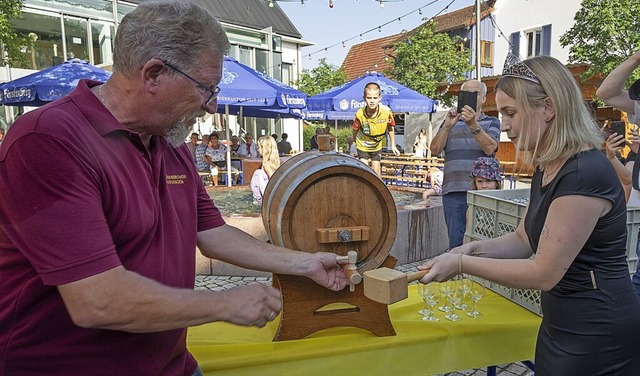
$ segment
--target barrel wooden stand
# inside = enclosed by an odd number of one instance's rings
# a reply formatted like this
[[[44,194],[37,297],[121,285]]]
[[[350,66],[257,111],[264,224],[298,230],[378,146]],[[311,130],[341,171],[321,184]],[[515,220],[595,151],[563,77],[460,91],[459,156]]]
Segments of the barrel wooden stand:
[[[307,252],[331,252],[344,257],[350,251],[357,252],[356,268],[359,273],[382,266],[393,268],[397,260],[389,255],[395,236],[397,223],[395,203],[387,187],[367,165],[344,154],[333,152],[305,152],[292,157],[280,166],[272,176],[265,190],[262,207],[263,221],[272,244]],[[280,324],[274,340],[300,339],[326,328],[339,327],[359,327],[379,336],[395,335],[388,313],[388,306],[365,298],[362,284],[355,285],[354,292],[347,288],[338,292],[331,291],[306,278],[287,275],[274,275],[274,285],[281,290],[283,302]]]
[[[387,305],[376,302],[364,296],[364,291],[362,282],[354,287],[356,291],[352,292],[347,288],[338,292],[331,291],[317,284],[308,278],[286,275],[274,274],[274,286],[279,286],[282,294],[283,306],[279,328],[274,337],[274,341],[301,339],[309,335],[324,329],[335,327],[355,327],[367,330],[378,336],[392,336],[396,335],[389,316]],[[389,256],[382,266],[391,268],[395,266],[396,260],[393,256]],[[350,307],[337,308],[342,303]],[[336,308],[331,307],[334,303]]]

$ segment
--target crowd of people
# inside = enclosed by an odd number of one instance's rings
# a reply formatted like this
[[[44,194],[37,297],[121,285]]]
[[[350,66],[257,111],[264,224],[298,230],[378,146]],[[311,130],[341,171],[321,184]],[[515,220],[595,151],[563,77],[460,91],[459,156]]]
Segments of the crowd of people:
[[[69,96],[20,116],[6,133],[0,128],[0,314],[0,373],[33,375],[104,374],[202,375],[200,368],[186,346],[186,327],[219,321],[260,328],[276,318],[283,305],[279,289],[258,284],[219,291],[194,291],[195,252],[246,268],[307,277],[331,291],[341,291],[349,283],[337,254],[300,252],[264,243],[226,223],[205,189],[200,173],[209,174],[215,187],[223,170],[238,178],[242,167],[226,157],[262,158],[262,165],[248,178],[255,203],[261,203],[268,181],[292,149],[286,133],[262,136],[256,142],[249,133],[222,141],[218,132],[200,136],[192,131],[196,118],[215,112],[223,59],[231,46],[221,24],[203,8],[188,2],[163,0],[142,3],[123,18],[115,38],[113,74],[105,84],[83,79]],[[543,315],[535,351],[536,375],[640,375],[640,360],[633,344],[640,329],[640,268],[630,280],[626,260],[627,229],[626,206],[640,207],[640,163],[636,162],[640,140],[637,127],[618,131],[612,118],[601,127],[583,101],[581,92],[569,70],[553,57],[537,56],[523,61],[510,53],[494,92],[501,119],[482,113],[488,90],[482,81],[468,80],[460,87],[478,101],[449,110],[429,146],[424,128],[414,141],[414,157],[423,158],[429,153],[444,156],[444,167],[428,169],[429,188],[422,197],[441,196],[450,249],[418,267],[427,271],[420,283],[429,284],[466,273],[510,287],[541,290]],[[496,155],[501,131],[506,133],[525,162],[535,167],[526,214],[514,232],[492,239],[462,244],[468,215],[466,197],[469,190],[501,189],[503,176]],[[366,163],[380,177],[382,147],[388,139],[391,153],[397,155],[392,109],[381,104],[382,92],[377,82],[366,83],[362,94],[365,105],[356,114],[343,152]],[[625,91],[625,84],[640,65],[640,50],[607,75],[596,94],[607,104],[626,112],[630,123],[640,123],[640,79]],[[310,141],[311,149],[335,150],[337,140],[329,127],[318,127]],[[629,145],[632,153],[623,158],[620,150]]]

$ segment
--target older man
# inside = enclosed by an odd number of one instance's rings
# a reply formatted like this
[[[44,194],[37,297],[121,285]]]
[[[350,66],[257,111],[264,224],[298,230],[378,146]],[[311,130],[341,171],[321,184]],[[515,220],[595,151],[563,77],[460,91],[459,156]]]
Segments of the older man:
[[[266,244],[226,224],[211,201],[197,173],[188,147],[184,143],[197,117],[215,112],[223,56],[230,46],[222,26],[201,7],[182,1],[143,2],[123,19],[116,35],[113,74],[106,84],[85,80],[68,96],[20,117],[0,147],[0,308],[0,373],[8,375],[199,375],[197,364],[186,348],[186,327],[216,321],[259,327],[274,319],[282,306],[279,290],[258,284],[218,292],[194,290],[196,244],[205,256],[255,269],[306,276],[329,289],[340,290],[348,283],[333,254],[297,252]],[[34,153],[33,143],[40,145]]]
[[[431,142],[430,149],[435,156],[445,151],[443,191],[443,205],[449,240],[449,249],[462,245],[466,224],[467,198],[467,191],[472,189],[469,175],[472,170],[474,162],[478,157],[493,156],[497,149],[500,135],[500,121],[496,118],[482,113],[482,106],[486,99],[487,89],[485,84],[476,80],[468,80],[461,86],[461,90],[477,93],[478,100],[476,109],[466,104],[459,114],[455,107],[449,111],[445,120]]]

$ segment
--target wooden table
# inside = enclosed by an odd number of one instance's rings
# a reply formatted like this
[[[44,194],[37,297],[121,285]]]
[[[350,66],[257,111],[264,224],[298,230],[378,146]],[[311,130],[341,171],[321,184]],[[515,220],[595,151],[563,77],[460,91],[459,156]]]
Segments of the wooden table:
[[[255,171],[260,168],[262,162],[262,158],[241,158],[242,165],[243,177],[243,185],[248,186]],[[279,156],[281,164],[292,156]]]
[[[438,322],[424,322],[416,312],[424,306],[417,293],[416,285],[411,285],[409,291],[409,298],[389,306],[390,315],[397,336],[378,337],[364,330],[353,328],[338,328],[326,329],[301,340],[272,342],[279,319],[262,328],[247,328],[225,323],[215,323],[189,328],[187,340],[188,348],[198,361],[205,374],[244,375],[341,375],[345,374],[362,375],[424,375],[491,366],[532,359],[535,351],[535,341],[541,318],[510,301],[488,290],[485,297],[477,306],[485,317],[475,319],[464,316],[460,322],[447,321],[439,311],[436,316],[442,319]]]
[[[382,178],[389,184],[404,185],[411,185],[419,187],[425,186],[426,182],[426,173],[430,167],[436,167],[442,169],[444,165],[442,160],[438,158],[429,158],[410,156],[401,156],[385,155],[381,161]]]

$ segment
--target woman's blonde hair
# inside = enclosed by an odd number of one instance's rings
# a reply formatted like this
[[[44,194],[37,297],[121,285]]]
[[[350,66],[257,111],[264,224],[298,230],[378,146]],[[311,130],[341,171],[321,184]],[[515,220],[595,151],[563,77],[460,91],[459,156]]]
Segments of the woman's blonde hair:
[[[263,169],[267,174],[270,178],[273,173],[280,165],[280,161],[279,154],[276,141],[274,140],[272,136],[262,136],[258,141],[259,151],[262,155],[263,159],[262,166]]]
[[[545,105],[545,101],[548,97],[555,109],[555,116],[544,135],[538,134],[538,141],[533,151],[526,152],[524,156],[525,162],[538,166],[542,169],[552,161],[571,157],[585,148],[600,148],[603,140],[599,127],[582,98],[581,92],[574,78],[566,67],[554,58],[546,56],[538,56],[526,60],[518,64],[525,64],[533,72],[540,82],[539,84],[520,78],[509,76],[502,77],[495,86],[495,92],[500,90],[516,101],[519,111],[523,113],[523,119],[532,119],[535,115],[535,109]],[[518,145],[529,144],[529,132],[523,139],[518,139]],[[530,126],[526,122],[523,127]]]

